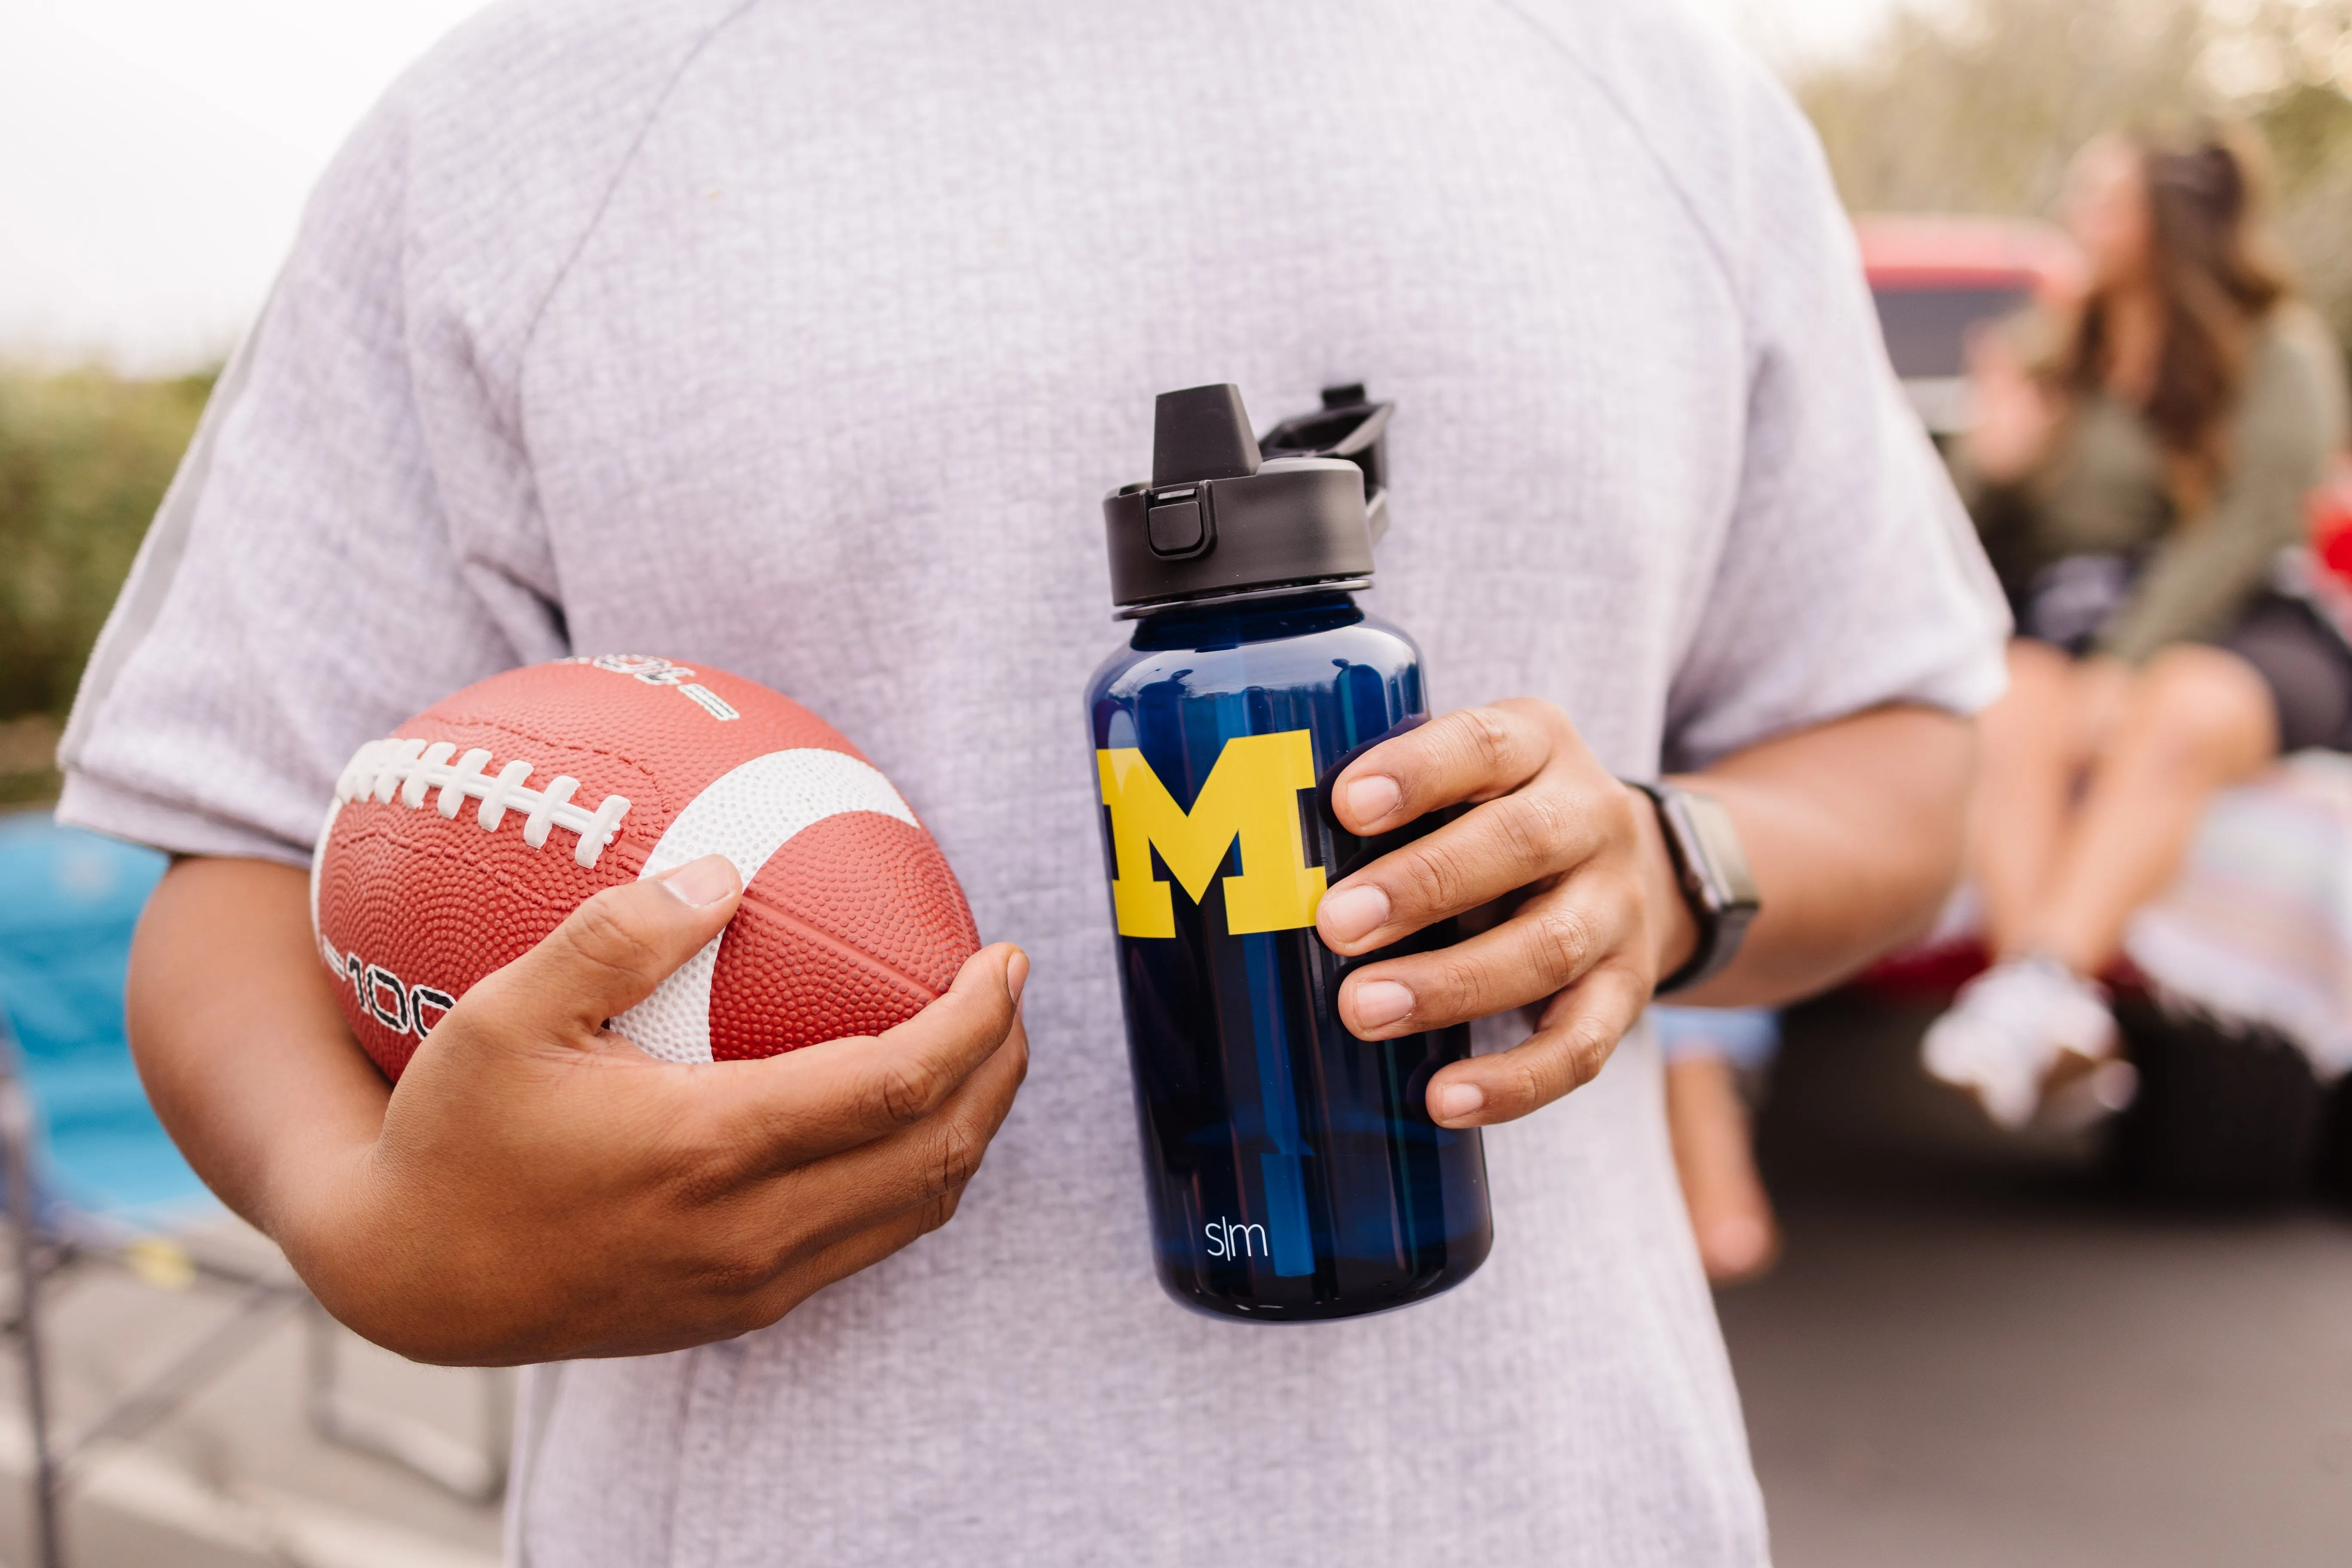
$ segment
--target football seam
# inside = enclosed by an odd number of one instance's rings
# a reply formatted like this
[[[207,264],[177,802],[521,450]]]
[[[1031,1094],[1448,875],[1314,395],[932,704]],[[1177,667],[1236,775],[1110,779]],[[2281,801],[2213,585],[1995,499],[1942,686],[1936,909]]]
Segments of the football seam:
[[[882,976],[903,986],[927,1003],[937,1000],[945,991],[934,991],[895,965],[820,926],[763,900],[754,903],[747,894],[743,905],[739,906],[739,918],[745,908],[802,934],[842,956],[879,973]],[[723,962],[725,950],[722,944],[720,957]]]
[[[338,782],[337,796],[345,805],[364,799],[417,813],[429,809],[453,823],[469,801],[480,801],[474,822],[486,832],[498,833],[510,813],[523,820],[522,841],[532,849],[543,849],[556,827],[572,833],[575,839],[574,859],[584,869],[593,869],[604,850],[616,841],[634,803],[617,791],[608,792],[593,810],[577,798],[582,781],[570,773],[510,755],[493,775],[488,769],[499,758],[489,747],[471,746],[460,752],[460,742],[393,737],[363,742]],[[544,775],[547,783],[535,789],[528,782],[535,774]]]
[[[565,738],[521,726],[508,719],[446,713],[435,710],[419,715],[399,729],[428,724],[443,724],[492,731],[537,746],[560,748],[616,763],[638,773],[667,805],[671,799],[660,778],[639,754],[614,746]]]
[[[360,823],[349,828],[352,840],[374,837],[413,854],[422,855],[484,875],[527,901],[543,909],[557,909],[558,901],[521,884],[511,875],[480,857],[396,831],[399,817],[383,821]],[[609,887],[627,885],[635,879],[634,875],[625,873],[587,894],[589,898]],[[353,802],[352,805],[376,805],[386,814],[393,810],[370,798]],[[344,830],[338,825],[338,837]]]

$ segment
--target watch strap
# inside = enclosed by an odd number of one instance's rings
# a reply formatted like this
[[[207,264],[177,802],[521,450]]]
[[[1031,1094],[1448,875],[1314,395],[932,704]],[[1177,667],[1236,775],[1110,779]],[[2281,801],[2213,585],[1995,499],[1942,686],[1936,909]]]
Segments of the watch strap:
[[[1735,828],[1720,801],[1673,784],[1622,781],[1650,798],[1669,854],[1678,886],[1698,928],[1698,940],[1691,954],[1678,969],[1655,983],[1654,995],[1693,987],[1727,968],[1739,950],[1747,929],[1760,908],[1760,900]]]

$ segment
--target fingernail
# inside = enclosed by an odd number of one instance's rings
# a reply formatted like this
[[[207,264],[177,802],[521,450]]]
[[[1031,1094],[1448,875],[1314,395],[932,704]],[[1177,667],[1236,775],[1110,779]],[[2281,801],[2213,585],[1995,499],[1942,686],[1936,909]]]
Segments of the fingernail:
[[[1359,1027],[1378,1028],[1406,1016],[1412,1009],[1414,999],[1409,989],[1397,983],[1383,980],[1361,984],[1354,990],[1352,1009]]]
[[[714,854],[696,859],[660,879],[662,885],[691,908],[702,908],[722,900],[736,892],[740,883],[734,867],[725,855]]]
[[[1367,884],[1343,888],[1327,894],[1317,907],[1317,922],[1330,942],[1351,944],[1384,924],[1391,913],[1391,902],[1384,890],[1374,885]]]
[[[1351,781],[1346,787],[1347,804],[1351,819],[1368,827],[1385,818],[1396,809],[1401,801],[1401,789],[1395,780],[1385,775],[1370,774]]]
[[[1474,1084],[1455,1083],[1444,1087],[1438,1093],[1438,1121],[1453,1121],[1474,1114],[1483,1107],[1485,1100],[1483,1091]]]
[[[1018,1007],[1029,972],[1030,964],[1025,952],[1016,949],[1009,960],[1006,973],[1006,984],[1010,1000],[1014,1008]]]

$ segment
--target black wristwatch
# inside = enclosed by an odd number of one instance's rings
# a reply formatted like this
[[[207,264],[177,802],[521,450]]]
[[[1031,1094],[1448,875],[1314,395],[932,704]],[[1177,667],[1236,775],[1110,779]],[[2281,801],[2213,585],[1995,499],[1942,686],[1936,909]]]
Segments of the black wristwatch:
[[[1689,960],[1654,987],[1658,995],[1693,986],[1723,970],[1738,952],[1746,930],[1760,908],[1760,898],[1737,828],[1727,809],[1715,797],[1670,784],[1628,781],[1624,783],[1648,796],[1654,806],[1682,892],[1699,929],[1698,942]]]

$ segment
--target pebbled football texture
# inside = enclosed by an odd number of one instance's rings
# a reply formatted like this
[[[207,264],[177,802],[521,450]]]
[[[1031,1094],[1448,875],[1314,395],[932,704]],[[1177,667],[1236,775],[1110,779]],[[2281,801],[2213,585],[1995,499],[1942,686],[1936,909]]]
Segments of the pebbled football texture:
[[[738,676],[646,656],[601,656],[517,668],[463,689],[360,750],[341,776],[313,858],[312,925],[348,1021],[369,1056],[395,1080],[431,1026],[474,983],[528,951],[599,889],[667,871],[711,851],[729,855],[746,882],[743,902],[721,935],[613,1026],[656,1058],[684,1062],[750,1058],[892,1027],[942,993],[979,942],[967,901],[934,841],[888,782],[843,737],[797,703]]]

